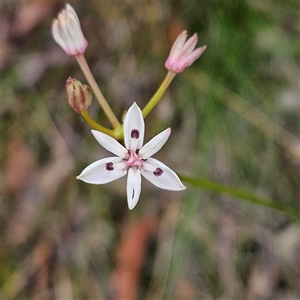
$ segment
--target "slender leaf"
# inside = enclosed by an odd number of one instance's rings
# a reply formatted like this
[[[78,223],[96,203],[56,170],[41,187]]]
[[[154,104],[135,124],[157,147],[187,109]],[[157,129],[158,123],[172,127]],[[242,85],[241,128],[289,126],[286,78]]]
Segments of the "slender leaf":
[[[298,222],[300,221],[300,217],[298,213],[292,208],[288,206],[274,201],[270,199],[266,198],[259,197],[251,192],[245,189],[240,189],[220,184],[216,182],[208,180],[192,177],[180,174],[179,176],[181,180],[192,185],[193,186],[200,189],[208,189],[214,191],[218,193],[225,194],[232,196],[236,198],[260,205],[266,207],[274,209],[283,213],[287,215],[291,219]]]

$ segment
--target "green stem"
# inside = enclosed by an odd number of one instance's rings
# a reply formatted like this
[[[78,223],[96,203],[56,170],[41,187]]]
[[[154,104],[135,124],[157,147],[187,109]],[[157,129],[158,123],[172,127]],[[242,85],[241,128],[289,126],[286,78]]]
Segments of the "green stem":
[[[120,126],[114,129],[114,138],[118,140],[122,140],[124,138],[123,131],[123,127],[121,124]]]
[[[151,111],[159,101],[170,84],[176,75],[177,73],[170,71],[169,71],[164,80],[156,92],[144,108],[142,112],[143,114],[144,119]]]
[[[274,209],[283,213],[290,217],[293,221],[300,222],[300,217],[295,211],[295,210],[290,207],[280,203],[275,202],[269,199],[259,197],[253,194],[249,191],[244,189],[238,189],[224,185],[222,185],[212,181],[191,177],[184,175],[180,175],[178,174],[182,181],[186,182],[197,188],[200,188],[212,190],[216,192],[225,194],[257,204],[270,208]]]
[[[115,137],[115,133],[114,130],[111,130],[104,127],[100,125],[95,121],[92,118],[86,110],[83,110],[81,113],[82,116],[89,125],[94,129],[104,133],[113,137]]]
[[[113,112],[107,102],[97,84],[91,72],[89,67],[83,54],[75,56],[83,72],[97,99],[104,112],[115,129],[120,127],[121,125]]]

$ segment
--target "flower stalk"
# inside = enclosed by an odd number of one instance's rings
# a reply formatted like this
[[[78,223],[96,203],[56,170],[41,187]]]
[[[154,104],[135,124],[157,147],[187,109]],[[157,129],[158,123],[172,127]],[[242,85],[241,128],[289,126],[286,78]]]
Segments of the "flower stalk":
[[[81,110],[81,115],[88,124],[94,129],[104,133],[110,136],[115,137],[116,137],[115,132],[114,130],[111,130],[104,127],[99,124],[95,121],[93,119],[90,115],[87,110],[83,110],[82,112]]]
[[[168,87],[174,78],[177,74],[177,73],[170,71],[169,71],[166,76],[164,80],[156,92],[149,101],[142,111],[144,119],[146,117],[156,105],[162,97]]]
[[[115,129],[119,128],[121,125],[112,110],[104,97],[93,76],[84,56],[85,55],[76,55],[75,57],[77,60],[86,78],[96,97],[99,103],[107,117],[114,128]]]

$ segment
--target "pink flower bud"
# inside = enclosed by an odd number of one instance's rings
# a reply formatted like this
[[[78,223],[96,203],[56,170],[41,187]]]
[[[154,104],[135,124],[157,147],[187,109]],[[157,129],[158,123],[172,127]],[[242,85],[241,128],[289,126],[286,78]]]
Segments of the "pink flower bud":
[[[83,110],[87,110],[87,109],[92,102],[92,92],[88,85],[82,85],[82,83],[76,79],[69,77],[66,84],[66,89],[70,106],[78,113],[80,114]]]
[[[206,46],[203,46],[194,50],[198,40],[198,37],[196,33],[190,38],[186,42],[187,35],[187,31],[183,31],[177,38],[173,45],[168,58],[165,63],[165,67],[170,71],[177,73],[183,72],[185,68],[189,66],[195,61],[199,58],[206,48]]]
[[[78,55],[84,53],[88,43],[83,34],[81,28],[79,20],[77,14],[73,8],[70,4],[66,4],[65,9],[59,14],[57,19],[53,21],[52,28],[52,34],[54,39],[62,48],[68,55]]]

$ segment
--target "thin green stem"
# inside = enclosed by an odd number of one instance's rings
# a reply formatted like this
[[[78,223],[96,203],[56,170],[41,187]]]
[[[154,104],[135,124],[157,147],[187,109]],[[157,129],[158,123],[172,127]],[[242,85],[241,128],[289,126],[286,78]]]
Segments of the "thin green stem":
[[[169,71],[164,80],[156,92],[144,108],[142,112],[143,113],[143,117],[146,118],[146,117],[151,111],[159,101],[170,84],[176,75],[177,73],[170,71]]]
[[[243,189],[239,189],[220,184],[213,181],[192,177],[186,176],[187,175],[178,174],[182,181],[186,182],[197,188],[208,189],[216,192],[225,194],[250,202],[279,211],[287,215],[292,221],[300,222],[300,217],[294,209],[281,203],[275,202],[270,199],[262,198],[255,195],[251,192],[247,190]]]
[[[115,129],[120,127],[121,125],[104,97],[93,76],[88,65],[84,56],[85,55],[78,55],[76,56],[75,56],[82,70],[98,101],[104,112]]]
[[[104,127],[100,125],[95,121],[92,118],[86,110],[83,110],[81,113],[82,116],[89,125],[94,129],[104,133],[113,137],[115,137],[115,133],[114,130],[111,130]]]
[[[118,140],[122,140],[124,138],[123,131],[123,125],[120,125],[120,126],[114,129],[114,138]]]

